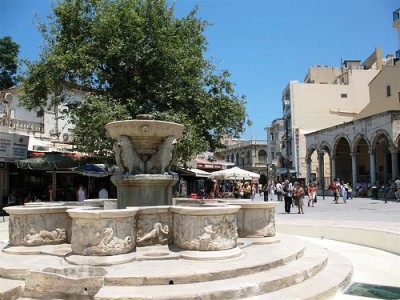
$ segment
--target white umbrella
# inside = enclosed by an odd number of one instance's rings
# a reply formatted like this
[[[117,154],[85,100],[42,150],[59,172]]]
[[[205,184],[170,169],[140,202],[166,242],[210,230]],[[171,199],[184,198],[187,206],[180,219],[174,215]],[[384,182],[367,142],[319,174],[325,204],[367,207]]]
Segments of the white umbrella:
[[[250,179],[260,178],[260,174],[259,174],[245,170],[242,169],[237,167],[232,167],[234,168],[217,171],[211,173],[211,177],[212,179],[221,180],[234,180],[241,179],[252,180]]]

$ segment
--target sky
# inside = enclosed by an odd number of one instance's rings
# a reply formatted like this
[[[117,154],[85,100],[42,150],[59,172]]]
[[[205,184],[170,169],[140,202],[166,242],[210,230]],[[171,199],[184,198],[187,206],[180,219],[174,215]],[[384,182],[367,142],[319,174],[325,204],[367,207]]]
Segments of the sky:
[[[332,67],[341,67],[341,60],[365,60],[374,51],[375,47],[381,47],[383,55],[394,54],[400,47],[398,43],[397,32],[392,26],[394,11],[400,8],[400,0],[195,0],[175,0],[175,17],[185,17],[196,4],[200,6],[198,17],[213,24],[204,32],[208,42],[208,51],[204,54],[209,58],[213,58],[220,68],[231,72],[230,80],[235,83],[235,90],[238,95],[246,95],[246,111],[253,125],[246,128],[242,138],[249,140],[253,137],[257,140],[266,140],[265,127],[270,125],[274,119],[282,117],[282,92],[289,82],[295,80],[302,82],[310,66],[325,65]],[[0,0],[0,37],[10,35],[14,41],[20,45],[20,57],[37,61],[43,38],[33,23],[35,11],[39,15],[41,21],[46,21],[46,15],[51,13],[50,0]]]

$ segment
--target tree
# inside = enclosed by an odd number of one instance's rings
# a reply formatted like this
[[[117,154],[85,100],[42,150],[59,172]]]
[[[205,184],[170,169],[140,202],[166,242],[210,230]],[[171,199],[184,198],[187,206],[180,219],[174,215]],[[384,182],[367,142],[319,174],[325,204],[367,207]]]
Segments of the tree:
[[[13,42],[10,36],[6,36],[0,39],[0,90],[12,87],[14,85],[18,82],[16,75],[18,68],[18,61],[19,47],[20,47],[17,43]]]
[[[27,64],[27,73],[24,82],[25,96],[21,100],[22,105],[41,114],[50,106],[65,103],[68,107],[67,113],[75,126],[74,136],[78,146],[78,150],[103,156],[109,153],[111,142],[99,142],[105,139],[104,125],[109,122],[126,118],[132,118],[141,113],[152,114],[156,119],[176,122],[185,125],[184,137],[177,144],[177,153],[184,162],[193,154],[220,147],[220,139],[225,133],[237,137],[243,132],[245,123],[250,124],[245,111],[245,96],[236,95],[227,70],[219,70],[210,59],[204,59],[207,42],[203,32],[211,24],[196,17],[197,6],[185,17],[180,19],[173,16],[174,5],[168,6],[165,0],[60,0],[52,7],[53,13],[49,24],[41,23],[37,24],[45,39],[39,61]],[[63,92],[67,87],[77,87],[89,93],[81,103],[70,102]],[[50,100],[47,95],[54,95]]]

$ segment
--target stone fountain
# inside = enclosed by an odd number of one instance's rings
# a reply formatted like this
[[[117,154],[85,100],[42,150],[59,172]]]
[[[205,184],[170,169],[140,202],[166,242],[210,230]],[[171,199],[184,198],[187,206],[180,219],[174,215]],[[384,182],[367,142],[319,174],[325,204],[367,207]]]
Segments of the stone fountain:
[[[276,284],[276,279],[260,280],[258,289],[250,290],[244,286],[232,295],[230,283],[222,284],[216,292],[207,289],[211,281],[230,280],[240,277],[247,282],[252,274],[279,267],[305,256],[304,245],[289,238],[280,246],[281,238],[276,236],[274,215],[277,202],[255,202],[231,200],[212,201],[183,199],[172,204],[172,187],[178,180],[178,176],[170,171],[175,141],[182,137],[183,126],[179,124],[154,120],[149,115],[139,115],[137,119],[107,123],[106,128],[109,136],[115,140],[114,147],[116,162],[119,168],[119,174],[113,175],[111,180],[117,186],[118,194],[115,207],[110,209],[109,200],[89,199],[81,206],[71,203],[45,203],[5,208],[9,216],[9,241],[0,254],[3,265],[0,269],[0,277],[20,281],[19,296],[46,299],[56,298],[75,299],[236,299],[280,289],[306,279],[322,269],[326,262],[326,256],[313,254],[313,267],[307,266],[306,271],[299,267],[299,278],[288,275],[284,283]],[[22,270],[16,271],[12,263],[7,263],[16,257]],[[203,291],[199,294],[186,283],[197,284]],[[204,283],[208,283],[207,288],[199,286]],[[210,262],[206,266],[199,262]]]
[[[111,180],[117,186],[118,192],[118,208],[120,209],[129,206],[141,206],[172,205],[172,186],[177,182],[178,178],[177,174],[169,172],[173,157],[174,143],[177,139],[181,138],[184,127],[176,123],[153,120],[151,115],[138,115],[136,120],[119,121],[106,124],[106,129],[109,136],[116,140],[113,147],[120,174],[112,176]]]

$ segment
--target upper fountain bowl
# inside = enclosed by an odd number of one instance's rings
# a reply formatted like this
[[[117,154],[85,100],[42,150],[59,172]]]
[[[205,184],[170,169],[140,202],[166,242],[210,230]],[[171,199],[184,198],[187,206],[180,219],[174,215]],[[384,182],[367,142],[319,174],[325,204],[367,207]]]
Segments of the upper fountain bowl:
[[[116,139],[122,136],[127,136],[131,141],[134,149],[140,154],[154,154],[155,150],[162,144],[166,137],[171,136],[175,139],[181,139],[184,127],[185,126],[172,122],[153,120],[152,115],[138,115],[137,119],[118,121],[108,123],[105,127],[110,137]]]
[[[105,126],[111,138],[118,139],[121,135],[132,137],[140,137],[144,136],[151,137],[158,137],[163,138],[172,135],[176,139],[181,138],[184,127],[183,125],[172,122],[161,121],[157,120],[153,120],[152,115],[138,115],[137,119],[131,120],[127,120],[111,122]]]

